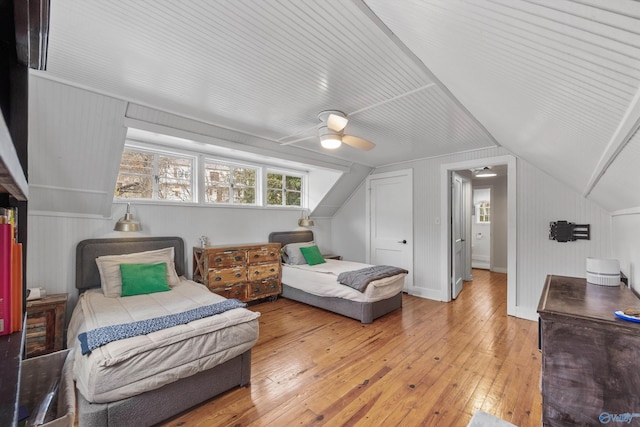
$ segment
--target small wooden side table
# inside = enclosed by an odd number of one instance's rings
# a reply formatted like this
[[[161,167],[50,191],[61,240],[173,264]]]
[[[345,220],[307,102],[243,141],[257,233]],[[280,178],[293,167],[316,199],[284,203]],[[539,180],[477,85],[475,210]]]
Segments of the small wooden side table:
[[[31,357],[58,351],[64,349],[64,326],[66,318],[66,306],[68,298],[68,294],[53,294],[37,300],[27,301],[26,308],[27,317],[26,324],[26,357]]]

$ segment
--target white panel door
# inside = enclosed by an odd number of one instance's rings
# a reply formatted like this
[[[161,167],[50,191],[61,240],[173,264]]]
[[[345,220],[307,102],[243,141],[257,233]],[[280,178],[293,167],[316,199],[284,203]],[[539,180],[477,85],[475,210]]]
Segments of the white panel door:
[[[452,184],[451,201],[451,247],[452,251],[451,260],[451,274],[452,298],[455,299],[463,288],[464,247],[463,206],[464,201],[463,184],[463,178],[453,171],[451,180]]]
[[[412,169],[370,176],[367,180],[369,217],[369,241],[368,262],[377,265],[390,265],[407,269],[409,273],[405,280],[405,292],[413,286],[413,230]]]

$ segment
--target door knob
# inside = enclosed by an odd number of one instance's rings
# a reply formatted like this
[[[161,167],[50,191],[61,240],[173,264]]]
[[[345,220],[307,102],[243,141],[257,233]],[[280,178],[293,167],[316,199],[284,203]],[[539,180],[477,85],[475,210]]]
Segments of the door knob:
[[[401,240],[403,241],[398,241],[398,243],[406,244],[407,242],[407,240]]]

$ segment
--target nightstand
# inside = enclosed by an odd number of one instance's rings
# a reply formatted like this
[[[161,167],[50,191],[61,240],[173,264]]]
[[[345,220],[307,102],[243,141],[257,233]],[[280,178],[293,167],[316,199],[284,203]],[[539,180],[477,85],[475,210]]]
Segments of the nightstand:
[[[27,301],[26,308],[27,317],[26,326],[26,357],[31,357],[58,351],[64,349],[64,326],[66,318],[66,307],[68,294],[53,294],[37,300]]]
[[[322,254],[323,258],[328,259],[338,260],[342,260],[342,256],[338,255],[330,254]]]

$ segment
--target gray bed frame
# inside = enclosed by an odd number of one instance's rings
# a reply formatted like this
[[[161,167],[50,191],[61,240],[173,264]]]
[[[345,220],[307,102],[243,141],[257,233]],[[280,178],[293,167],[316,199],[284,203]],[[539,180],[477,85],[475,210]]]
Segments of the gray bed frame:
[[[358,320],[365,324],[372,323],[373,320],[397,309],[402,307],[402,291],[395,295],[386,299],[374,302],[358,302],[335,297],[322,297],[308,293],[284,283],[282,285],[282,297],[301,302]],[[273,232],[269,234],[269,242],[280,242],[283,248],[286,244],[314,241],[313,232],[309,230],[303,230],[299,231]]]
[[[218,366],[133,397],[109,403],[90,403],[78,392],[78,416],[79,426],[150,426],[172,417],[206,400],[238,386],[249,385],[251,372],[251,349],[244,353]],[[80,241],[76,249],[76,288],[81,292],[87,289],[100,286],[100,276],[94,259],[99,256],[123,254],[174,247],[176,270],[179,276],[184,275],[186,263],[183,240],[179,237],[137,237],[133,238],[92,239]]]

